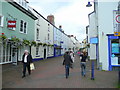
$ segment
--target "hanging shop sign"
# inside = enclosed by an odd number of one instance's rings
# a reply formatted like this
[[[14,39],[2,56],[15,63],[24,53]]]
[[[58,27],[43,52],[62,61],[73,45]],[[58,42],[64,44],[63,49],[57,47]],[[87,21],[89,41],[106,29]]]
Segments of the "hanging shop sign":
[[[8,22],[8,26],[6,27],[11,28],[16,28],[16,21],[9,20]]]

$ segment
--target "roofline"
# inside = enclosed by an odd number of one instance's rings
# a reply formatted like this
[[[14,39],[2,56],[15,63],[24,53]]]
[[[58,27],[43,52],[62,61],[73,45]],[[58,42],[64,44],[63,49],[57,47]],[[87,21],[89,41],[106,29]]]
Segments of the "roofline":
[[[13,0],[4,0],[6,1],[21,11],[30,17],[35,20],[38,19],[35,15],[24,8],[16,2]]]
[[[57,29],[67,36],[69,36],[67,34],[63,32],[57,27],[48,20],[46,18],[33,8],[32,7],[33,11],[34,11],[38,14],[45,20],[55,27]]]

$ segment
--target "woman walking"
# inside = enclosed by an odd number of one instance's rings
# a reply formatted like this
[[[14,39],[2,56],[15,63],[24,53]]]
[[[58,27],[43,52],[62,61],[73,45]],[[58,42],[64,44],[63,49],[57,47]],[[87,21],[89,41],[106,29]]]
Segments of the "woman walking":
[[[86,64],[87,54],[88,53],[84,52],[80,55],[81,59],[81,72],[82,76],[84,76],[85,78],[86,72]]]

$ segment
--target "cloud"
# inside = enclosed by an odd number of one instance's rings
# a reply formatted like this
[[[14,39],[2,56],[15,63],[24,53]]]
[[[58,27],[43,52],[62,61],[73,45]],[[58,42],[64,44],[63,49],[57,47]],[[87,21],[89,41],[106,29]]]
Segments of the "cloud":
[[[79,1],[75,2],[72,4],[73,5],[63,7],[58,10],[54,13],[55,17],[56,26],[61,25],[62,25],[63,29],[65,32],[65,33],[70,34],[72,34],[77,37],[78,40],[81,41],[85,38],[86,38],[86,32],[85,34],[86,28],[86,27],[88,24],[88,14],[93,11],[93,8],[86,8],[86,6],[87,2],[83,1],[79,2],[81,1],[77,2]]]
[[[34,8],[46,18],[48,16],[46,15],[53,14],[55,17],[55,24],[58,28],[59,25],[62,25],[62,27],[65,33],[68,34],[72,34],[77,37],[78,40],[81,41],[85,38],[86,38],[85,30],[87,25],[88,25],[88,14],[93,11],[93,8],[86,8],[86,3],[87,5],[88,0],[29,0],[30,3],[31,1],[30,5]]]

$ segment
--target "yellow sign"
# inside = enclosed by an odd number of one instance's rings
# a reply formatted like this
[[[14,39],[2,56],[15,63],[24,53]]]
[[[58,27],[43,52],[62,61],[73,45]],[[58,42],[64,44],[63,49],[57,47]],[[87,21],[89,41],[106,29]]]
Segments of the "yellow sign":
[[[120,36],[120,32],[114,32],[114,36]]]

